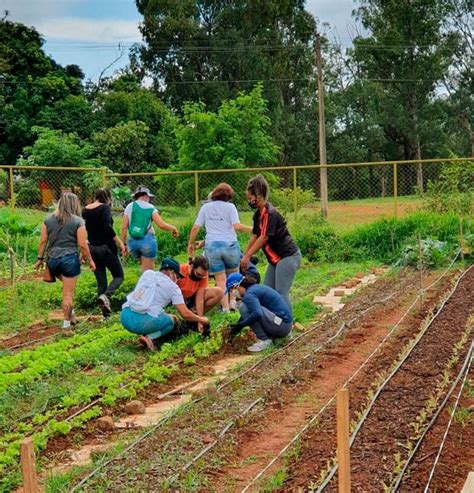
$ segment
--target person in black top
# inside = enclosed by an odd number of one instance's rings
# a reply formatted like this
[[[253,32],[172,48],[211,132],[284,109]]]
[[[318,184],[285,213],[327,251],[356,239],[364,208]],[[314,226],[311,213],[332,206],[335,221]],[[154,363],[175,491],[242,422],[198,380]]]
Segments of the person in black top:
[[[124,273],[122,265],[118,255],[118,248],[120,248],[122,255],[126,255],[126,249],[122,241],[116,234],[113,228],[113,222],[110,205],[111,201],[111,196],[109,190],[101,189],[96,192],[95,201],[85,207],[82,214],[85,224],[88,236],[89,247],[91,254],[96,266],[95,275],[97,284],[98,302],[105,318],[111,314],[110,297],[114,292],[122,283],[124,279]],[[107,270],[109,270],[112,276],[112,281],[108,285],[107,278]]]
[[[289,294],[295,274],[301,263],[301,252],[289,232],[284,218],[272,204],[268,202],[269,190],[269,185],[263,176],[259,175],[249,181],[246,193],[248,204],[252,209],[256,209],[253,219],[253,232],[241,262],[241,266],[243,270],[247,269],[250,259],[258,250],[263,249],[269,263],[264,278],[264,284],[276,290],[285,300],[291,309]]]

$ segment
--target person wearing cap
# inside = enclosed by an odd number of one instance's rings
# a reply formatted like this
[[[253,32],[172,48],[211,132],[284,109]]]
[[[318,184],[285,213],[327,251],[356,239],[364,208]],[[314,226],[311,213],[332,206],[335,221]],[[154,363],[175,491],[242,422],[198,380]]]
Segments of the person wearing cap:
[[[209,325],[209,320],[205,317],[197,315],[187,308],[181,291],[177,284],[178,279],[183,277],[180,271],[180,265],[174,258],[164,258],[159,271],[146,270],[140,278],[134,290],[127,297],[127,301],[123,304],[120,319],[122,324],[129,332],[139,335],[139,341],[146,349],[155,350],[155,341],[169,333],[175,328],[178,322],[177,317],[168,314],[164,311],[167,306],[172,304],[185,321],[194,322],[205,326]]]
[[[134,193],[134,201],[127,205],[124,212],[121,234],[123,243],[127,245],[129,251],[133,257],[140,260],[142,272],[148,269],[154,269],[154,260],[157,254],[157,243],[153,227],[154,222],[159,228],[172,233],[173,237],[177,237],[179,233],[176,227],[163,221],[155,207],[150,203],[150,199],[154,196],[147,187],[139,186]]]
[[[223,290],[218,287],[209,287],[208,282],[209,278],[208,274],[209,268],[209,263],[206,257],[199,255],[190,259],[188,264],[181,264],[180,271],[183,277],[178,279],[177,283],[181,290],[185,301],[186,306],[190,309],[195,311],[198,315],[202,316],[219,303],[223,296]]]
[[[226,292],[233,291],[234,295],[242,298],[242,302],[239,308],[240,318],[236,324],[231,325],[230,340],[244,328],[249,325],[258,339],[256,343],[246,349],[251,352],[259,352],[264,350],[272,344],[272,339],[286,337],[292,329],[292,314],[284,298],[274,289],[264,285],[255,284],[255,279],[251,276],[234,273],[227,277],[226,286]]]

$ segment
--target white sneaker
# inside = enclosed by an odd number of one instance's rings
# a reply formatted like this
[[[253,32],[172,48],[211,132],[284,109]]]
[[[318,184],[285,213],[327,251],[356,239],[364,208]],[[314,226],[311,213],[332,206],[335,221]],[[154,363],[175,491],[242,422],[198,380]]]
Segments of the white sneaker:
[[[273,344],[271,339],[266,339],[268,340],[258,340],[256,343],[246,349],[250,352],[254,352],[254,353],[263,351]]]

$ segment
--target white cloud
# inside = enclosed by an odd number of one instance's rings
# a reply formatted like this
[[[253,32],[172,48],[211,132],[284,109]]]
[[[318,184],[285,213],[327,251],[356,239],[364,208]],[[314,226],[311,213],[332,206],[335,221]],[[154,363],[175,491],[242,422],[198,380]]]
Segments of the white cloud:
[[[133,42],[142,40],[138,28],[138,22],[112,19],[73,18],[67,17],[56,17],[34,23],[36,28],[50,43],[56,40],[79,41],[86,42]]]
[[[2,12],[6,10],[10,13],[9,18],[14,21],[22,22],[28,25],[35,25],[38,21],[40,19],[48,17],[57,17],[66,15],[70,8],[80,2],[80,0],[2,0],[0,7]]]

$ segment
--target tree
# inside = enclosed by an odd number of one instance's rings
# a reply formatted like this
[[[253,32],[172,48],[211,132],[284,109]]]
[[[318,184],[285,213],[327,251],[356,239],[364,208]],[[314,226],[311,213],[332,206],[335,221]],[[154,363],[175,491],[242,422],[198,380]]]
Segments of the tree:
[[[183,124],[177,129],[177,139],[179,151],[179,164],[181,169],[199,169],[240,168],[248,166],[272,165],[276,160],[279,150],[268,134],[270,120],[267,115],[266,102],[262,95],[262,86],[258,85],[248,94],[241,93],[236,99],[223,102],[217,112],[207,111],[204,103],[189,103],[184,106]]]
[[[314,59],[312,47],[316,20],[304,9],[304,0],[264,0],[223,2],[219,0],[186,0],[179,2],[171,0],[136,0],[138,10],[144,17],[140,28],[145,42],[135,50],[132,60],[134,66],[141,64],[142,72],[152,78],[154,91],[177,112],[181,112],[185,101],[203,102],[210,111],[216,111],[223,101],[233,99],[242,91],[250,91],[256,81],[262,81],[271,123],[270,133],[281,146],[280,160],[284,163],[303,163],[314,162],[315,151],[314,112]],[[301,146],[302,141],[311,145]]]
[[[15,162],[24,147],[33,144],[35,137],[32,128],[42,122],[43,112],[48,108],[52,108],[70,95],[80,95],[82,91],[81,79],[83,75],[77,66],[71,65],[63,68],[46,55],[42,48],[43,40],[37,31],[20,23],[11,22],[4,18],[0,22],[0,66],[2,70],[2,77],[0,81],[0,162],[9,163]]]
[[[420,140],[420,115],[427,107],[434,96],[437,86],[443,79],[453,59],[453,55],[458,42],[458,34],[444,29],[451,9],[445,0],[361,0],[361,6],[357,12],[357,16],[370,34],[366,37],[360,36],[355,40],[355,57],[360,69],[360,75],[377,83],[377,90],[375,94],[378,98],[380,123],[389,139],[403,148],[403,159],[420,159],[423,144]],[[417,181],[419,189],[424,188],[421,164],[417,171]]]
[[[93,142],[95,146],[97,154],[101,157],[103,164],[115,172],[124,173],[154,171],[156,167],[145,162],[146,145],[148,136],[150,129],[144,122],[138,121],[129,121],[125,123],[119,123],[113,127],[108,128],[93,135]]]

